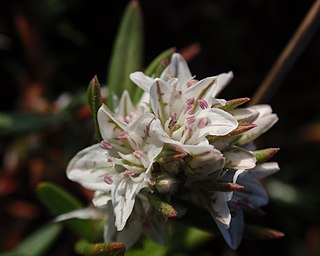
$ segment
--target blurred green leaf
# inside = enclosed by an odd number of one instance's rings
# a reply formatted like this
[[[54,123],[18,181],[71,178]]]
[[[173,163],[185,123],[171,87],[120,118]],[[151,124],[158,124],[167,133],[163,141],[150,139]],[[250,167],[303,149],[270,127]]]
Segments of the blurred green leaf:
[[[63,227],[59,224],[51,224],[46,226],[45,226],[35,232],[25,239],[14,251],[10,252],[0,253],[0,256],[38,256],[45,255],[49,248],[53,243],[60,233]]]
[[[96,137],[99,142],[100,140],[101,142],[102,138],[100,131],[97,117],[97,113],[102,104],[102,99],[100,85],[98,80],[96,76],[90,81],[88,88],[87,95],[88,103],[90,107],[92,113],[95,130]]]
[[[142,68],[143,50],[143,32],[142,15],[138,1],[132,0],[128,5],[123,16],[114,45],[107,77],[107,83],[109,91],[107,102],[107,104],[113,111],[113,96],[116,95],[120,97],[123,91],[127,90],[132,97],[134,89],[134,86],[129,77],[129,74]]]
[[[39,199],[49,210],[53,215],[58,215],[76,210],[77,209],[83,208],[82,204],[74,197],[69,193],[62,188],[52,183],[43,182],[38,186],[36,191]],[[66,221],[67,226],[77,234],[84,238],[89,240],[93,242],[99,233],[91,220],[70,219]]]
[[[0,113],[0,136],[21,134],[34,131],[45,128],[57,126],[66,120],[66,116],[61,114],[47,114],[47,115],[31,113],[12,113],[10,114]]]
[[[170,48],[159,54],[149,65],[146,69],[144,73],[146,74],[144,75],[150,76],[159,77],[162,72],[165,68],[169,62],[169,60],[171,56],[175,51],[177,49],[173,48]],[[134,91],[133,102],[134,104],[138,103],[139,100],[143,92],[143,90],[137,86],[136,86]]]
[[[146,255],[159,256],[163,256],[167,255],[167,254],[169,247],[165,247],[158,244],[149,239],[145,239],[144,238],[143,243],[141,248],[133,248],[127,251],[125,255],[126,256],[137,256]]]
[[[81,240],[76,243],[75,249],[78,254],[88,256],[123,256],[125,253],[125,248],[124,244],[120,243],[98,243],[94,244],[90,243],[84,240]]]

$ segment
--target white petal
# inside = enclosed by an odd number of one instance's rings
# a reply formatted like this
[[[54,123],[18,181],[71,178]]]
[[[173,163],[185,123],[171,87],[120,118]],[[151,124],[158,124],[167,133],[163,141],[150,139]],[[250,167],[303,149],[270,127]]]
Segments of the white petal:
[[[98,220],[102,220],[107,218],[107,215],[105,209],[93,208],[89,208],[91,207],[87,208],[84,208],[76,210],[57,216],[54,220],[54,222],[58,222],[75,218],[78,219],[87,219]]]
[[[125,90],[122,95],[120,100],[119,105],[116,112],[119,116],[124,117],[132,115],[133,112],[135,112],[135,109],[130,98],[129,94],[127,90]]]
[[[223,192],[215,192],[211,197],[211,201],[210,201],[208,206],[207,207],[210,213],[213,218],[221,223],[225,228],[229,228],[229,225],[231,220],[231,216],[228,205],[227,206],[228,198],[227,193]]]
[[[258,118],[259,114],[259,112],[251,109],[249,108],[240,108],[230,111],[230,112],[237,120],[238,121],[251,123]]]
[[[280,170],[279,166],[277,162],[268,162],[259,164],[254,168],[248,171],[248,175],[249,175],[257,179],[262,179]]]
[[[215,86],[214,91],[213,91],[211,96],[215,98],[225,87],[232,79],[233,77],[233,73],[230,71],[231,72],[219,74],[217,77],[216,85]]]
[[[126,248],[127,249],[128,249],[134,245],[140,237],[142,232],[141,221],[136,220],[136,216],[132,216],[128,222],[125,228],[121,231],[116,232],[115,222],[115,218],[112,207],[111,205],[108,205],[108,213],[109,217],[105,226],[104,231],[104,242],[108,243],[111,242],[120,242],[125,244]]]
[[[154,79],[145,75],[141,72],[135,72],[130,74],[130,79],[137,85],[146,92],[149,93],[150,91],[151,86],[154,80]]]
[[[89,189],[103,191],[107,192],[111,190],[113,184],[108,184],[104,181],[104,177],[107,176],[113,179],[117,173],[114,168],[108,167],[107,162],[107,154],[105,150],[101,149],[99,144],[97,144],[84,149],[77,153],[72,159],[69,163],[67,169],[67,177],[71,180],[75,181],[79,183],[83,186]]]
[[[152,110],[156,117],[160,119],[163,124],[167,120],[170,115],[170,101],[172,93],[172,88],[171,88],[163,81],[159,79],[156,79],[151,87],[150,92],[150,101]]]
[[[252,153],[244,149],[236,147],[233,147],[222,153],[226,159],[226,163],[225,167],[239,170],[240,169],[251,169],[255,167],[256,159]]]
[[[127,125],[126,123],[122,121],[123,117],[118,116],[111,112],[106,105],[103,104],[100,108],[97,114],[100,132],[103,139],[109,141],[115,149],[116,149],[124,153],[128,153],[130,151],[127,147],[123,145],[124,143],[118,139],[118,137],[119,133],[126,129]]]
[[[105,205],[107,205],[108,202],[111,201],[112,197],[111,199],[111,194],[110,192],[106,193],[98,191],[96,191],[94,196],[92,200],[93,203],[95,207],[99,207]]]
[[[188,66],[186,62],[180,54],[176,53],[174,53],[171,58],[171,62],[162,73],[160,78],[165,81],[167,81],[173,78],[178,78],[179,83],[177,89],[178,90],[184,91],[187,87],[187,83],[192,77],[191,73]]]
[[[145,173],[141,173],[138,178],[134,180],[129,177],[124,177],[117,182],[111,191],[112,201],[113,206],[116,219],[115,221],[115,225],[118,231],[120,231],[124,228],[127,221],[133,209],[135,201],[136,196],[143,187],[148,186],[144,182]]]
[[[260,104],[262,105],[255,105],[248,108],[251,109],[255,111],[259,112],[259,116],[260,118],[268,115],[272,113],[272,109],[270,105],[264,104]]]
[[[259,105],[255,107],[257,108],[250,107],[255,110],[260,111],[259,114],[258,118],[254,122],[257,126],[254,128],[244,133],[241,138],[236,142],[240,145],[241,145],[245,144],[257,138],[271,128],[278,120],[278,118],[276,114],[271,114],[270,111],[272,111],[269,105]]]
[[[199,81],[195,84],[190,87],[185,91],[184,96],[186,99],[193,98],[195,99],[195,103],[197,103],[197,101],[202,99],[206,100],[210,107],[212,104],[212,93],[216,84],[216,76],[213,77],[209,77]]]
[[[231,210],[232,217],[229,228],[227,228],[218,221],[216,221],[218,227],[225,240],[231,249],[236,250],[239,245],[242,239],[244,227],[244,221],[243,212],[241,208],[237,207],[233,207],[229,209]]]
[[[200,140],[208,135],[218,136],[222,136],[227,134],[237,128],[238,124],[237,120],[231,115],[228,113],[222,110],[215,108],[211,108],[213,109],[206,109],[199,112],[196,115],[197,120],[201,119],[206,118],[208,122],[204,127],[200,128],[199,129],[199,136]]]

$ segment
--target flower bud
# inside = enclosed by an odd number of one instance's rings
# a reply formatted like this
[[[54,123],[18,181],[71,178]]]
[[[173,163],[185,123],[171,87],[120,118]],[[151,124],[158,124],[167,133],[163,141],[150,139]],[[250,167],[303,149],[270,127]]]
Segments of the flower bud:
[[[178,186],[178,181],[175,177],[171,175],[166,172],[161,172],[163,173],[158,174],[155,179],[155,186],[158,192],[162,194],[166,193],[173,194],[176,190]]]

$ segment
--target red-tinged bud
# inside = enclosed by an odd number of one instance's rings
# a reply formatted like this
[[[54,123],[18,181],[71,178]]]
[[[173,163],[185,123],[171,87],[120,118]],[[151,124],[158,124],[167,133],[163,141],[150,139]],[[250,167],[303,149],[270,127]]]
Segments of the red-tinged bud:
[[[266,148],[268,149],[257,150],[259,151],[254,151],[252,152],[256,158],[257,163],[261,163],[265,162],[274,156],[280,149],[281,148]]]
[[[251,99],[246,97],[245,98],[241,98],[230,100],[226,102],[225,106],[219,107],[222,109],[226,111],[228,111],[232,110],[245,103],[249,101]]]
[[[256,125],[255,124],[245,123],[239,123],[238,127],[234,130],[229,133],[228,136],[231,136],[240,134],[250,130],[256,127]]]

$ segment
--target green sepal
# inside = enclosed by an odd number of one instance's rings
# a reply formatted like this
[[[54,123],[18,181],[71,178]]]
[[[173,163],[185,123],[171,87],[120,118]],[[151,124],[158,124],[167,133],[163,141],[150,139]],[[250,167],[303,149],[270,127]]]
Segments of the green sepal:
[[[108,94],[107,103],[108,107],[112,110],[114,110],[113,101],[113,95],[120,97],[124,90],[127,90],[132,97],[134,90],[134,85],[129,77],[130,73],[141,69],[143,56],[143,32],[142,15],[138,1],[132,0],[128,5],[123,16],[113,48],[109,69],[107,75]]]
[[[92,80],[90,81],[87,92],[87,98],[90,109],[92,113],[93,121],[95,130],[95,134],[98,141],[102,141],[102,137],[100,131],[97,117],[97,113],[102,104],[102,100],[100,84],[98,80],[97,76],[94,76]]]
[[[75,246],[75,250],[78,254],[86,256],[121,256],[125,255],[125,251],[126,251],[125,247],[123,243],[109,242],[111,243],[90,243],[84,240],[81,240],[77,242]]]
[[[278,148],[266,148],[268,149],[257,150],[259,151],[254,151],[252,152],[256,159],[257,164],[258,163],[262,163],[265,162],[274,156],[280,149]]]
[[[235,99],[227,101],[225,105],[220,107],[220,109],[227,111],[230,111],[247,102],[251,99],[249,98],[237,98],[239,99]]]
[[[177,216],[177,212],[172,205],[165,201],[159,196],[155,193],[147,193],[147,197],[150,204],[158,211],[162,214],[167,217],[171,217],[172,218]]]
[[[27,255],[38,256],[46,255],[47,251],[54,242],[60,233],[62,229],[62,224],[51,224],[42,227],[30,235],[25,239],[12,251],[8,252],[0,253],[0,256],[23,256]]]
[[[73,211],[79,209],[83,208],[82,204],[73,196],[68,192],[62,188],[52,183],[44,182],[39,184],[36,190],[37,195],[39,199],[48,209],[54,216]],[[97,230],[97,228],[91,220],[70,219],[65,221],[66,225],[74,232],[80,236],[91,241],[94,241],[100,233]]]

